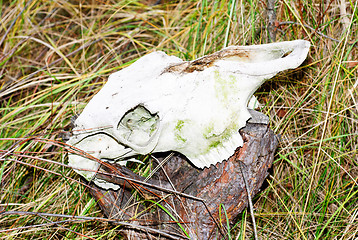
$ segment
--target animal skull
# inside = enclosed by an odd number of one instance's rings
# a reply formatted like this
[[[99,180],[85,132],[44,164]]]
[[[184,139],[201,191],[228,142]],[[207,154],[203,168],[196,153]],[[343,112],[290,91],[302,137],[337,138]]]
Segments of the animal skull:
[[[238,130],[245,126],[247,121],[251,116],[248,110],[248,104],[253,94],[265,81],[281,71],[298,67],[306,58],[310,44],[303,40],[248,46],[231,46],[213,54],[191,61],[185,61],[173,56],[169,56],[162,52],[153,52],[141,58],[130,66],[120,71],[113,73],[106,84],[93,98],[88,104],[75,122],[75,127],[68,144],[84,151],[96,158],[105,161],[120,161],[139,154],[143,155],[154,152],[176,151],[182,153],[198,168],[208,167],[229,158],[244,143]],[[70,152],[69,157],[69,165],[88,180],[93,179],[101,164],[96,161]],[[101,187],[117,189],[118,186],[94,178],[95,183]],[[84,171],[79,169],[87,169],[93,171]]]

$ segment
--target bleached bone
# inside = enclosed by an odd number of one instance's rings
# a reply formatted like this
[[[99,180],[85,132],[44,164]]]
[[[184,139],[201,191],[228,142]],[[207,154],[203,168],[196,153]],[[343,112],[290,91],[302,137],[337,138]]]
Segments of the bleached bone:
[[[250,117],[247,106],[253,94],[265,81],[281,71],[298,67],[306,58],[310,44],[303,40],[248,46],[231,46],[213,54],[205,56],[193,61],[185,61],[173,56],[169,56],[162,52],[153,52],[141,58],[130,66],[120,71],[113,73],[105,85],[91,100],[77,119],[73,131],[73,135],[67,143],[86,152],[95,158],[107,161],[121,161],[138,154],[144,155],[155,152],[176,151],[182,153],[198,168],[208,167],[229,158],[238,147],[242,146],[243,141],[238,129],[243,128]],[[89,180],[93,178],[100,165],[97,161],[89,159],[81,155],[69,154],[69,165],[81,169],[88,169],[93,171],[76,171]],[[118,188],[114,185],[94,179],[99,186],[106,188]]]

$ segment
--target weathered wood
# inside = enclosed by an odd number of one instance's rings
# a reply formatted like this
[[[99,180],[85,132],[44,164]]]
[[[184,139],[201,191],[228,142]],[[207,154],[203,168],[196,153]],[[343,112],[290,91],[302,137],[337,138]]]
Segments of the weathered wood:
[[[244,140],[244,146],[237,149],[234,155],[228,160],[202,170],[194,167],[181,155],[175,155],[145,184],[140,184],[146,180],[135,174],[127,168],[113,164],[117,171],[106,168],[102,169],[108,174],[101,174],[97,176],[113,183],[121,184],[122,188],[117,191],[105,191],[93,185],[96,190],[90,190],[107,217],[130,221],[142,226],[150,227],[168,233],[174,239],[185,239],[183,228],[191,239],[224,239],[226,222],[225,209],[229,223],[234,224],[236,218],[248,204],[247,193],[240,167],[245,172],[252,197],[257,193],[268,174],[267,170],[271,167],[275,150],[278,143],[277,139],[273,132],[268,128],[267,119],[256,112],[253,120],[249,121],[246,127],[240,130]],[[123,235],[131,239],[149,239],[154,238],[169,239],[168,234],[164,237],[159,234],[146,230],[123,229]],[[174,192],[186,194],[175,194]]]

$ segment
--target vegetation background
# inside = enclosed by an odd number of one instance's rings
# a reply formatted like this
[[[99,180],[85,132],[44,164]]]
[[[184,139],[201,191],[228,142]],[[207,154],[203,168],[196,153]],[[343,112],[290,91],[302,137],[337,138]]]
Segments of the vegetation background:
[[[55,1],[33,0],[0,0],[0,218],[0,239],[119,239],[117,227],[97,218],[103,216],[78,176],[68,167],[62,137],[69,129],[72,115],[79,114],[90,99],[105,83],[109,74],[124,68],[146,53],[157,50],[189,60],[211,53],[229,45],[243,45],[268,43],[267,1],[251,0],[207,1],[190,0],[164,1],[154,5],[155,1],[127,0],[59,0]],[[357,0],[278,0],[275,5],[277,41],[304,39],[310,41],[312,45],[309,57],[300,69],[281,73],[262,87],[256,94],[263,105],[261,111],[270,116],[271,128],[282,137],[272,170],[262,191],[255,198],[255,215],[259,238],[264,239],[358,239],[358,161],[357,152],[358,142],[357,47],[358,25]],[[229,239],[253,239],[252,226],[249,213],[244,211],[235,225],[230,228]],[[60,217],[54,214],[90,217],[86,221]],[[48,216],[29,215],[30,212],[50,213]]]

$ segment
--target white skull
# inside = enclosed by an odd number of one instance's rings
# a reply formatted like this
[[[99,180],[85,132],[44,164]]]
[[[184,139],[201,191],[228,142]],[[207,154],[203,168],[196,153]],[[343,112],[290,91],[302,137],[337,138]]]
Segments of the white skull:
[[[213,54],[205,56],[193,61],[185,61],[173,56],[169,56],[162,52],[153,52],[141,58],[130,66],[120,71],[113,73],[103,88],[90,101],[76,121],[72,136],[68,144],[84,151],[96,158],[105,161],[121,161],[138,154],[144,155],[149,153],[158,152],[174,151],[182,153],[198,168],[208,167],[229,158],[244,143],[238,129],[243,128],[250,117],[247,106],[253,94],[265,81],[281,71],[298,67],[305,60],[310,46],[309,42],[302,40],[250,46],[231,46]],[[100,165],[95,159],[90,159],[80,155],[69,153],[69,165],[81,169],[88,169],[93,171],[77,171],[89,180],[93,178]],[[94,180],[100,187],[117,189],[117,186],[95,179]]]

